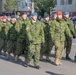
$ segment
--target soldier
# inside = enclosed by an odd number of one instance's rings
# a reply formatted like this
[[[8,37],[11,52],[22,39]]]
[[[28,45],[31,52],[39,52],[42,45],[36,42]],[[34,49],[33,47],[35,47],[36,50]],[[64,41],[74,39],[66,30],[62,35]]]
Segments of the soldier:
[[[52,60],[48,57],[50,57],[50,53],[52,49],[53,45],[50,33],[50,29],[51,25],[49,24],[51,24],[49,18],[49,14],[45,13],[44,16],[44,22],[43,20],[44,26],[44,33],[45,43],[43,45],[42,43],[41,52],[40,60],[44,59],[43,58],[44,53],[46,56],[46,61],[50,61],[49,62]]]
[[[11,16],[8,16],[7,19],[7,23],[8,31],[10,29],[12,25],[11,22]]]
[[[4,18],[3,17],[3,21],[0,25],[0,52],[1,52],[5,45],[5,44],[6,40],[5,42],[6,37],[5,30],[6,23],[6,19]]]
[[[55,55],[56,55],[55,59],[55,63],[58,67],[58,65],[62,65],[61,61],[62,55],[62,53],[64,49],[65,35],[65,34],[70,37],[71,37],[70,31],[68,27],[64,21],[63,22],[62,16],[62,12],[60,11],[57,12],[57,17],[56,21],[54,21],[50,30],[51,30],[51,35],[53,43],[54,41],[55,47]]]
[[[56,20],[57,16],[57,14],[55,12],[53,15],[53,19]]]
[[[4,49],[4,53],[6,56],[7,47],[8,35],[7,37],[8,33],[8,32],[11,27],[11,17],[9,15],[6,20],[7,20],[5,27],[5,34],[6,36]]]
[[[27,18],[27,14],[26,13],[22,13],[21,16],[20,20],[18,20],[15,27],[18,33],[17,42],[15,54],[15,61],[18,61],[19,57],[22,53],[23,52],[27,49],[24,48],[26,48],[26,44],[25,43],[26,39],[26,35],[24,34],[27,21],[28,21]],[[26,59],[25,60],[26,62]]]
[[[68,26],[71,33],[73,37],[74,39],[76,35],[75,32],[74,25],[72,21],[70,20],[69,16],[69,12],[64,12],[64,20],[67,24],[67,26]],[[66,37],[66,42],[65,40],[66,44],[66,47],[65,45],[66,49],[66,58],[67,60],[71,60],[71,57],[70,59],[69,55],[71,51],[72,42],[72,38],[67,36]]]
[[[16,49],[16,45],[17,35],[17,30],[16,32],[15,27],[16,19],[14,15],[12,15],[11,20],[11,27],[8,32],[7,37],[8,37],[7,48],[7,57],[5,58],[9,59],[10,53],[14,53]]]
[[[8,22],[12,21],[11,20],[11,16],[8,16],[7,19]]]
[[[33,12],[32,17],[31,21],[28,22],[26,26],[27,39],[26,43],[27,41],[28,47],[28,51],[27,60],[28,64],[27,65],[29,64],[33,57],[34,62],[34,66],[36,69],[40,69],[39,63],[40,55],[40,47],[42,42],[44,42],[44,34],[43,30],[42,23],[37,20],[37,13],[34,13]]]

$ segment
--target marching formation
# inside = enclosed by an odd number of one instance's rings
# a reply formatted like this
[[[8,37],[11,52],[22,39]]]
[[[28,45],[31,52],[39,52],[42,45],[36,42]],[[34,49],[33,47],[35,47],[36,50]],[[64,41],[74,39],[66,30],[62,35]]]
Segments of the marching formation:
[[[9,59],[11,53],[12,53],[15,61],[18,62],[19,56],[24,53],[24,65],[29,66],[32,59],[33,59],[34,66],[36,69],[40,69],[40,61],[43,61],[44,57],[43,59],[44,54],[46,58],[46,61],[51,62],[52,60],[51,61],[50,56],[52,49],[52,47],[55,46],[55,65],[60,66],[58,65],[62,65],[61,59],[62,57],[63,50],[66,49],[66,57],[65,55],[66,60],[71,60],[71,57],[70,59],[69,55],[71,51],[72,41],[72,36],[74,40],[76,36],[76,31],[75,27],[73,23],[70,19],[69,14],[69,12],[65,12],[63,13],[60,11],[58,11],[58,12],[54,14],[53,19],[50,20],[50,16],[46,13],[44,15],[44,20],[42,21],[40,21],[36,18],[38,17],[37,13],[33,13],[30,20],[27,19],[27,15],[26,13],[22,13],[20,18],[18,20],[14,17],[16,16],[14,16],[9,17],[8,15],[7,19],[2,19],[4,20],[0,22],[0,53],[3,52],[7,60]]]

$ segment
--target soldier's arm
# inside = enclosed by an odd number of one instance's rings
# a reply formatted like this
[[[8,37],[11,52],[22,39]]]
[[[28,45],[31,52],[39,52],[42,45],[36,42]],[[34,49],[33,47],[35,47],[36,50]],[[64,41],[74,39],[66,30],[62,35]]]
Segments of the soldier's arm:
[[[28,40],[31,41],[32,39],[31,31],[29,30],[31,30],[30,27],[30,22],[27,22],[26,25],[26,35]]]
[[[2,21],[0,24],[0,33],[2,29]]]
[[[72,36],[69,28],[66,24],[65,22],[65,33],[68,37],[72,37]]]
[[[73,36],[76,36],[75,29],[74,30],[74,25],[70,20],[70,27],[69,25],[70,29],[70,30]]]
[[[2,26],[0,26],[0,31],[1,33]]]
[[[19,28],[20,30],[19,26],[19,22],[16,22],[15,27],[15,28],[18,33],[20,31]]]
[[[41,36],[41,41],[44,43],[45,42],[44,37],[44,23],[41,23],[41,34],[40,32]]]
[[[54,41],[55,29],[55,22],[51,22],[50,27],[50,31],[51,37]]]

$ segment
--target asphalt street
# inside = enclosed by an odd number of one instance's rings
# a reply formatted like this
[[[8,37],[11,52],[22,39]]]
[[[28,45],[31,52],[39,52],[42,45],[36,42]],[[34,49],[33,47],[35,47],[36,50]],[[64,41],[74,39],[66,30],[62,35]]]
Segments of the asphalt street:
[[[76,64],[73,60],[74,60],[74,58],[76,51],[76,39],[74,40],[73,41],[72,46],[72,50],[70,56],[72,58],[72,61],[67,61],[65,58],[65,49],[64,51],[62,60],[63,64],[62,66],[56,66],[54,63],[54,49],[53,47],[52,54],[51,53],[50,57],[52,61],[51,63],[45,61],[45,55],[44,57],[44,61],[40,62],[41,69],[38,70],[32,67],[33,66],[29,67],[24,67],[22,64],[22,60],[23,62],[24,58],[25,57],[21,56],[19,62],[17,63],[14,62],[12,55],[11,54],[10,60],[7,61],[5,58],[5,56],[1,55],[0,56],[0,75],[76,75]],[[31,65],[34,65],[32,63],[31,61]]]

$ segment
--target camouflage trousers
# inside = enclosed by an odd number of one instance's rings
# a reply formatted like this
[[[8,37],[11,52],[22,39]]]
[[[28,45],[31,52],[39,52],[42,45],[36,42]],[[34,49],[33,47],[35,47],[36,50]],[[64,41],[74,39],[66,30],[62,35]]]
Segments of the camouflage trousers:
[[[7,40],[5,40],[4,47],[3,46],[3,50],[6,54],[7,48]]]
[[[16,55],[20,56],[25,50],[25,45],[26,47],[25,42],[18,42],[17,40],[16,46],[15,55]]]
[[[7,52],[10,54],[11,53],[15,54],[16,46],[16,41],[8,40],[7,45]]]
[[[66,50],[66,54],[70,54],[71,50],[72,42],[72,38],[69,37],[65,39],[67,40],[65,41],[66,43],[66,47],[65,45]]]
[[[46,54],[45,55],[49,57],[50,55],[50,53],[54,44],[53,45],[52,41],[47,41],[43,44],[41,44],[41,49],[40,54],[42,55]]]
[[[55,52],[56,58],[62,59],[60,58],[62,58],[62,54],[64,49],[64,41],[58,41],[60,40],[56,41],[55,42]]]
[[[1,52],[5,45],[5,40],[4,39],[0,37],[0,52]]]
[[[35,44],[30,44],[30,47],[29,45],[28,49],[27,62],[28,60],[29,64],[33,57],[33,60],[34,66],[39,66],[39,64],[40,60],[39,62],[40,56],[40,44],[34,45]]]

